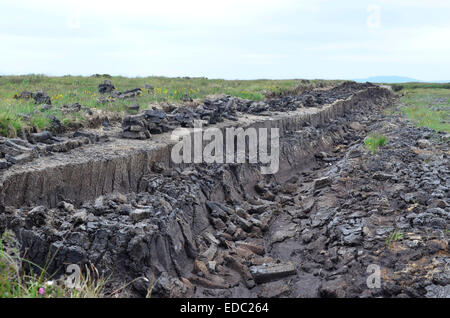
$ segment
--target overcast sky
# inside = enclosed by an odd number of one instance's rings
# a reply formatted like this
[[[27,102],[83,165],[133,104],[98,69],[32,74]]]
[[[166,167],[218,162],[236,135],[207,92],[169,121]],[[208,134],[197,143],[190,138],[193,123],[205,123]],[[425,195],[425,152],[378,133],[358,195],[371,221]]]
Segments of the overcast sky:
[[[90,75],[96,73],[132,76],[160,75],[165,76],[203,76],[211,78],[242,79],[267,78],[333,78],[350,79],[381,75],[401,75],[423,80],[450,80],[450,1],[446,0],[304,0],[202,0],[114,1],[78,0],[74,1],[54,0],[0,0],[0,74],[20,74],[39,73],[51,75]]]

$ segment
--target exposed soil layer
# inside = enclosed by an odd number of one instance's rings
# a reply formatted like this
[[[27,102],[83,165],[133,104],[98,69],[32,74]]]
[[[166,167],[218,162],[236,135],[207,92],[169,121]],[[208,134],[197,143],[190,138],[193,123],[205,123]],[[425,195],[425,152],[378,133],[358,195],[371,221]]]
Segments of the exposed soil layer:
[[[170,159],[170,151],[175,142],[171,140],[171,132],[152,135],[150,140],[123,139],[129,121],[124,118],[125,127],[115,126],[107,127],[107,131],[89,130],[78,132],[71,136],[53,137],[47,133],[45,139],[30,136],[35,145],[21,139],[0,139],[0,205],[8,206],[41,205],[55,207],[60,200],[71,200],[78,206],[87,200],[92,200],[99,196],[116,191],[124,193],[141,191],[140,182],[156,161],[167,166],[173,165]],[[215,127],[222,129],[229,127],[280,127],[281,135],[286,131],[299,130],[306,123],[317,125],[350,111],[355,107],[363,107],[367,100],[376,95],[381,98],[386,98],[387,90],[368,84],[349,84],[341,85],[334,89],[320,91],[323,100],[335,101],[331,104],[312,104],[307,107],[300,103],[294,107],[282,102],[284,98],[257,103],[226,96],[204,101],[204,105],[199,105],[194,113],[193,109],[173,110],[178,126],[190,127],[197,116],[211,125],[211,118],[215,118]],[[133,132],[147,136],[150,125],[166,125],[162,122],[153,122],[156,116],[150,116],[144,111],[141,126],[131,125]],[[242,112],[236,110],[248,105],[259,105],[278,104],[280,112],[268,111],[260,112],[256,115],[250,111]],[[224,114],[236,116],[233,120],[224,118]],[[209,114],[208,121],[197,113]],[[303,99],[301,95],[295,99]],[[153,113],[161,114],[160,110]],[[143,128],[144,131],[134,131]]]
[[[449,140],[426,129],[413,127],[401,117],[383,115],[382,111],[394,98],[387,89],[372,86],[354,88],[349,94],[308,112],[272,114],[270,120],[253,117],[240,118],[236,126],[281,127],[280,173],[270,176],[262,176],[258,165],[240,164],[175,166],[168,159],[170,145],[161,135],[158,146],[150,146],[148,141],[130,140],[131,146],[125,150],[134,154],[134,146],[144,148],[130,163],[125,155],[121,164],[108,146],[75,149],[47,165],[48,173],[42,176],[42,170],[25,165],[4,177],[0,231],[11,230],[17,238],[26,257],[39,265],[48,264],[49,272],[61,271],[68,264],[93,264],[104,276],[110,276],[107,289],[111,292],[133,280],[130,287],[119,291],[119,296],[143,297],[150,293],[157,297],[450,297],[448,229],[450,216],[449,187]],[[104,154],[114,166],[100,166],[83,158],[74,161],[70,175],[61,163],[79,150],[85,155]],[[68,175],[74,178],[74,188],[82,186],[79,167],[101,170],[86,185],[88,194],[70,189]],[[386,136],[389,143],[372,154],[364,147],[364,137],[373,132]],[[380,268],[380,286],[370,289],[366,283],[373,265]],[[134,174],[125,186],[116,180],[123,173]],[[60,188],[55,196],[50,195],[53,179]],[[115,147],[124,145],[119,139],[112,142]],[[108,182],[104,182],[102,175],[112,174]],[[18,185],[13,185],[12,176],[19,177]],[[220,127],[226,127],[230,122],[224,121]],[[56,178],[55,171],[62,171]]]

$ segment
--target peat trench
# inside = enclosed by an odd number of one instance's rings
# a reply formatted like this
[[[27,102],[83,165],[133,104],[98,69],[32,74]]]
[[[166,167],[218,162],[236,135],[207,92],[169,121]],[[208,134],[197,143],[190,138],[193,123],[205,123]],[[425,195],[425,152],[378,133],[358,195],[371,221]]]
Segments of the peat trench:
[[[30,163],[10,169],[2,176],[1,194],[0,233],[8,230],[15,241],[26,258],[41,266],[46,265],[48,272],[63,273],[67,264],[92,265],[107,278],[107,290],[120,297],[246,297],[450,297],[448,229],[450,214],[449,142],[448,136],[413,126],[400,116],[383,114],[383,109],[392,103],[394,96],[387,88],[371,86],[355,90],[351,95],[310,111],[275,114],[269,118],[247,117],[245,121],[220,123],[216,126],[280,127],[280,171],[274,175],[261,175],[259,166],[254,164],[209,164],[175,165],[169,161],[171,144],[163,136],[150,141],[116,140],[113,145],[84,146],[65,154],[47,158],[50,162],[41,169]],[[373,132],[386,136],[389,143],[372,154],[364,147],[364,137]],[[366,282],[373,264],[380,269],[380,285],[372,288]],[[128,288],[119,289],[131,281]]]

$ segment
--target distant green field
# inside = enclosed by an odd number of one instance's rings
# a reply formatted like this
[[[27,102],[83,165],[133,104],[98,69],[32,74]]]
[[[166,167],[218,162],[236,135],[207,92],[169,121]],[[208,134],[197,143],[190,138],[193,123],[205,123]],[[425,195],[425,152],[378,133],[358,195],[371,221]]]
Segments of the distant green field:
[[[0,135],[12,137],[17,135],[24,131],[34,130],[38,131],[48,128],[50,124],[49,116],[54,116],[66,124],[77,122],[82,122],[84,116],[80,113],[63,114],[61,110],[64,105],[71,105],[77,102],[83,106],[115,112],[123,112],[129,106],[137,103],[143,109],[147,109],[151,103],[166,101],[180,103],[184,95],[193,99],[202,98],[208,95],[222,93],[247,99],[258,100],[264,99],[264,92],[281,92],[293,89],[300,84],[302,80],[227,80],[200,78],[178,78],[156,77],[137,78],[115,77],[98,75],[87,77],[66,76],[62,77],[49,77],[41,75],[28,75],[26,76],[0,76]],[[118,100],[103,104],[99,102],[98,85],[106,79],[110,80],[117,90],[122,91],[137,88],[143,88],[143,94],[137,98]],[[53,107],[48,110],[40,110],[33,100],[15,99],[13,96],[23,91],[35,92],[43,89],[51,98]],[[145,85],[150,85],[154,87],[154,92],[144,89]],[[309,82],[313,85],[325,81],[315,80]]]
[[[424,127],[428,127],[436,131],[450,132],[450,89],[444,88],[446,84],[429,84],[427,87],[415,88],[415,86],[408,86],[400,91],[401,97],[397,109],[404,114],[419,126]],[[434,88],[435,85],[440,88]]]
[[[450,89],[450,83],[427,83],[415,82],[410,82],[412,83],[391,84],[392,87],[394,91],[398,91],[412,89]]]

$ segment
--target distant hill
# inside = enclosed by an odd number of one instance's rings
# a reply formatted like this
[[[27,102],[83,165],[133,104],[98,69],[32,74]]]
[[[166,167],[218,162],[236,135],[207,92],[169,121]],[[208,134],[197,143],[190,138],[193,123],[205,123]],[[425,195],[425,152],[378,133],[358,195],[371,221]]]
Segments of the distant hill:
[[[419,80],[407,77],[397,76],[373,76],[375,77],[371,77],[363,79],[354,79],[354,81],[359,82],[363,82],[382,83],[398,83],[419,82],[424,82]]]

